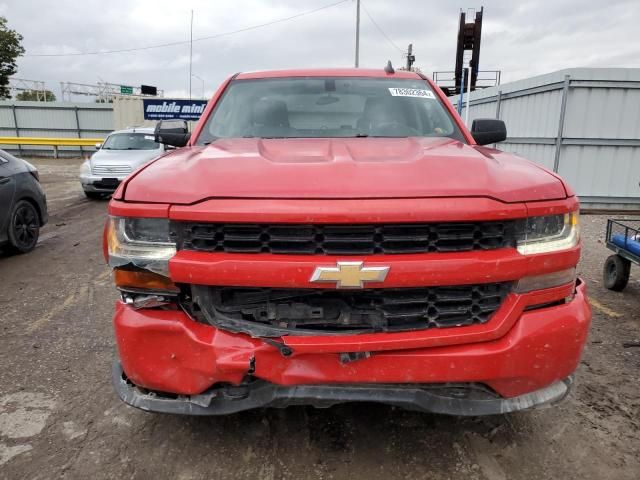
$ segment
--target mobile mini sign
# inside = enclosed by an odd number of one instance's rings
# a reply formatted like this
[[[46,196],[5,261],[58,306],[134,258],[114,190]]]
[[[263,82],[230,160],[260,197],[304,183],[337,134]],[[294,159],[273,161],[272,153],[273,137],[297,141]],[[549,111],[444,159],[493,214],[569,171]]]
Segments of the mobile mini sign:
[[[183,100],[161,99],[143,99],[144,115],[144,120],[163,120],[170,119],[193,120],[198,120],[207,105],[207,101],[201,100]]]

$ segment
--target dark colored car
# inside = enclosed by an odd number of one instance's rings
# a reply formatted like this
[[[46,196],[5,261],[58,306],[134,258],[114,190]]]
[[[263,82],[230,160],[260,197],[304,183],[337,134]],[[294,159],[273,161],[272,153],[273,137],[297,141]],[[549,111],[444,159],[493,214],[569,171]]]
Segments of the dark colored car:
[[[38,240],[40,228],[46,223],[48,218],[46,196],[40,184],[37,169],[29,163],[0,150],[0,247],[6,247],[14,253],[26,253],[34,249]]]

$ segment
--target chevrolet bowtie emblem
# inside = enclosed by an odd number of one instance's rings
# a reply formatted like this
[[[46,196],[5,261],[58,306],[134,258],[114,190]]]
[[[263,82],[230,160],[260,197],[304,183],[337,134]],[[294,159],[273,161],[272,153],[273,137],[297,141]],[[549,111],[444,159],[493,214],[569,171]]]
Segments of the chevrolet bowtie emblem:
[[[364,282],[383,282],[385,279],[389,270],[389,266],[377,267],[363,267],[363,262],[338,261],[336,267],[317,267],[311,277],[310,282],[337,282],[337,288],[364,288]]]

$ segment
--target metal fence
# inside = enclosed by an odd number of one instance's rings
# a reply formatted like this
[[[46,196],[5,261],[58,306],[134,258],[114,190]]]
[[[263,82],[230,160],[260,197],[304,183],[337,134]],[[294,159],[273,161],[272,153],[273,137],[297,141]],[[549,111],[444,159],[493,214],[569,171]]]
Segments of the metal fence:
[[[103,138],[114,129],[113,108],[111,104],[55,102],[8,101],[0,101],[0,137],[16,136],[21,137],[51,137],[74,138]],[[52,148],[47,146],[32,146],[0,145],[0,148],[19,155],[29,156],[52,155]],[[78,156],[94,151],[94,147],[69,147],[59,147],[59,155],[64,156]]]
[[[506,122],[509,139],[497,145],[499,149],[516,153],[560,174],[576,191],[583,205],[590,208],[640,209],[640,69],[611,68],[607,69],[576,68],[564,70],[473,92],[470,96],[469,120],[476,118],[500,118]],[[465,118],[466,98],[462,114]]]

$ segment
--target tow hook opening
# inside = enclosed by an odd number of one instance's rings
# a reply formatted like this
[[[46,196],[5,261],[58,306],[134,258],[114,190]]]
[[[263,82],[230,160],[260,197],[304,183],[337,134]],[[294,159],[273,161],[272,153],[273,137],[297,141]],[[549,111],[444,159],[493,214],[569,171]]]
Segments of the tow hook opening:
[[[344,353],[340,353],[340,363],[346,364],[371,357],[371,352],[348,352]]]
[[[255,357],[251,357],[250,361],[249,362],[249,366],[247,370],[247,374],[249,375],[253,375],[255,372],[255,367],[256,361]]]

